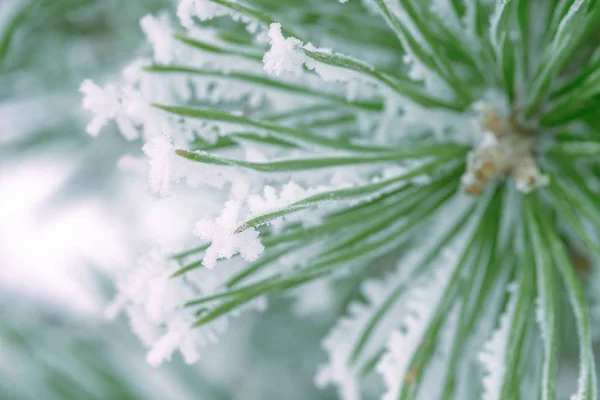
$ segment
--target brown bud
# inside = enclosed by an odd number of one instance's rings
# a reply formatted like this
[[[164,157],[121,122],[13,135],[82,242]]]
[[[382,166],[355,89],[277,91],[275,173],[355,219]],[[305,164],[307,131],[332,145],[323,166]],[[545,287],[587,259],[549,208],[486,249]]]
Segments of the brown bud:
[[[481,194],[482,190],[483,189],[481,184],[476,183],[465,187],[465,192],[470,195],[477,195]]]

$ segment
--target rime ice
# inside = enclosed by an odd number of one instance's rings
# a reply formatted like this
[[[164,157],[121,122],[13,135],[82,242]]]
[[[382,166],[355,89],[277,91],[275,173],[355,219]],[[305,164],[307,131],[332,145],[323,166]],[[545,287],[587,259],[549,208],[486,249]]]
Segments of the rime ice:
[[[211,245],[207,250],[203,259],[204,266],[211,269],[215,267],[218,259],[227,259],[239,252],[246,261],[253,261],[257,259],[264,249],[258,238],[258,232],[253,228],[246,229],[242,232],[236,233],[236,229],[242,224],[238,217],[240,210],[240,204],[234,200],[226,202],[222,214],[214,220],[202,219],[196,224],[195,233],[200,238],[211,241]]]
[[[517,285],[512,285],[509,290],[511,295],[506,311],[501,318],[499,327],[485,344],[482,350],[477,356],[484,369],[486,374],[483,379],[484,392],[483,397],[484,400],[500,400],[500,395],[503,384],[506,371],[505,360],[509,345],[509,337],[512,320],[514,316],[516,305],[516,297]]]
[[[175,40],[173,36],[174,33],[170,24],[168,16],[163,14],[156,18],[151,15],[147,15],[141,19],[140,24],[144,33],[152,45],[154,52],[154,58],[157,62],[167,64],[173,60],[174,56]]]
[[[124,137],[131,141],[139,136],[131,120],[125,114],[122,107],[120,95],[117,89],[114,85],[107,85],[104,87],[100,87],[92,81],[88,79],[83,81],[80,87],[80,92],[83,94],[82,107],[87,110],[91,111],[94,115],[92,120],[86,127],[86,131],[93,136],[97,136],[102,128],[110,121],[114,119]]]
[[[156,137],[143,146],[143,150],[148,158],[149,168],[149,175],[148,179],[150,191],[154,194],[164,197],[170,196],[172,192],[172,183],[175,173],[175,161],[176,155],[170,139],[167,135],[161,135]]]
[[[270,26],[268,34],[271,46],[271,49],[263,56],[264,70],[270,74],[279,75],[283,72],[299,72],[305,60],[305,56],[297,49],[303,45],[301,41],[295,38],[284,38],[281,31],[281,25],[278,23],[274,23]]]

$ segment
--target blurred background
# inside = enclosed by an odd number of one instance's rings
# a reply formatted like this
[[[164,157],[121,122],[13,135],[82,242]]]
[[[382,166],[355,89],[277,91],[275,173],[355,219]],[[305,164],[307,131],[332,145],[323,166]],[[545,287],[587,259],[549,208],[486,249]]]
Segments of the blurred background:
[[[144,14],[174,9],[173,1],[161,0],[0,0],[0,305],[0,399],[216,399],[331,399],[334,391],[316,391],[311,381],[317,365],[326,359],[319,343],[333,320],[333,312],[300,319],[292,316],[288,299],[272,304],[268,313],[241,316],[219,345],[205,350],[199,364],[189,368],[177,357],[157,370],[145,364],[145,350],[122,320],[108,321],[103,314],[114,293],[111,275],[133,263],[138,254],[153,244],[171,245],[190,235],[194,221],[178,219],[177,209],[184,202],[198,202],[191,196],[182,195],[176,200],[159,200],[148,194],[144,180],[136,172],[117,167],[122,156],[140,153],[140,143],[126,142],[113,128],[94,140],[83,131],[90,116],[81,111],[78,87],[86,77],[102,84],[113,80],[130,60],[146,52],[138,21]],[[170,229],[155,229],[162,225]]]

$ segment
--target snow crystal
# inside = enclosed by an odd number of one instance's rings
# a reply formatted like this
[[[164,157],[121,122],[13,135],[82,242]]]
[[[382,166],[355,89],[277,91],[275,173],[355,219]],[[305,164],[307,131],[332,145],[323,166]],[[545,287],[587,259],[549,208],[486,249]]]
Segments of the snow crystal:
[[[154,52],[154,60],[160,63],[168,64],[175,58],[175,48],[176,42],[173,36],[174,33],[167,14],[161,14],[156,18],[151,15],[147,15],[142,18],[140,22],[141,27],[148,40],[152,45]]]
[[[122,99],[125,115],[141,127],[144,140],[149,141],[163,134],[168,134],[178,142],[186,139],[181,128],[181,124],[177,124],[173,119],[172,115],[168,113],[153,107],[151,102],[161,102],[154,99],[162,94],[154,94],[154,98],[132,87],[127,87],[123,89],[123,97]]]
[[[352,100],[356,98],[359,83],[363,91],[366,88],[365,83],[374,84],[372,80],[357,72],[320,62],[306,55],[304,50],[323,54],[334,55],[332,49],[326,48],[318,48],[310,43],[305,44],[299,39],[292,37],[285,38],[281,31],[281,25],[278,23],[271,23],[268,33],[271,48],[263,57],[264,70],[270,74],[279,75],[283,72],[291,72],[297,74],[302,73],[302,66],[305,65],[307,69],[313,71],[320,76],[323,81],[335,83],[342,83],[346,84],[346,96],[348,100]],[[372,66],[366,65],[357,59],[353,61],[363,64],[367,68],[372,68]],[[352,59],[351,57],[338,55],[347,59]]]
[[[507,307],[506,311],[501,318],[499,327],[485,344],[483,350],[479,353],[478,358],[486,373],[483,379],[484,395],[483,400],[496,400],[500,399],[500,394],[506,370],[505,358],[508,346],[511,323],[516,307],[516,297],[517,285],[513,284],[508,288],[512,294]]]
[[[114,85],[108,85],[102,88],[89,79],[83,81],[80,87],[80,91],[83,95],[82,106],[85,109],[91,111],[94,115],[92,120],[86,127],[86,132],[93,136],[97,136],[102,128],[111,120],[115,120],[123,136],[128,140],[133,140],[138,137],[138,133],[132,121],[124,112],[120,95],[117,89]]]
[[[410,361],[421,341],[429,322],[433,316],[435,311],[448,283],[449,276],[453,269],[447,266],[453,263],[449,263],[437,270],[431,282],[426,287],[418,287],[412,290],[412,297],[408,302],[407,307],[409,311],[404,322],[404,331],[396,330],[391,333],[387,345],[387,351],[377,366],[377,370],[382,376],[387,388],[382,400],[392,400],[397,399],[403,387],[405,376],[411,372],[408,370]],[[446,253],[446,257],[454,257],[455,255]]]
[[[178,6],[177,11],[177,15],[180,21],[182,26],[189,29],[193,27],[194,23],[193,16],[194,18],[196,5],[196,0],[181,0]]]
[[[213,2],[208,0],[182,0],[179,5],[177,10],[177,14],[182,25],[191,30],[194,26],[194,17],[201,21],[207,21],[219,17],[228,16],[235,21],[245,24],[248,32],[252,34],[258,34],[255,38],[258,41],[262,41],[262,36],[261,34],[262,26],[261,22],[247,15],[237,12],[230,8]]]
[[[176,320],[170,322],[168,326],[168,331],[154,343],[146,358],[148,364],[154,367],[160,366],[166,360],[170,360],[172,353],[178,348],[187,364],[194,364],[199,358],[199,354],[197,350],[190,323],[182,320]]]
[[[425,298],[420,289],[408,290],[404,293],[400,292],[402,284],[408,289],[413,285],[421,285],[427,282],[415,273],[423,263],[432,248],[447,234],[469,209],[465,199],[453,200],[435,228],[422,233],[423,240],[414,246],[400,259],[394,272],[381,279],[366,280],[360,289],[368,303],[358,302],[351,303],[348,316],[343,317],[330,332],[323,342],[323,347],[327,350],[329,357],[328,363],[320,367],[316,380],[317,385],[322,387],[328,384],[336,385],[343,400],[359,398],[358,384],[361,368],[384,346],[390,335],[416,308],[414,304]],[[396,298],[378,322],[355,363],[351,365],[348,361],[359,339],[374,316],[394,295]],[[433,262],[444,270],[453,258],[443,254]],[[428,306],[435,307],[435,295]],[[463,245],[460,237],[453,246]],[[407,346],[403,349],[404,354],[410,352],[411,348]],[[426,322],[425,313],[421,313],[420,317]],[[443,284],[440,272],[439,285]],[[418,331],[411,334],[418,336]],[[429,298],[424,303],[429,304]]]
[[[145,313],[143,305],[131,304],[131,299],[127,297],[128,306],[124,309],[128,318],[129,325],[132,331],[138,338],[144,346],[148,347],[152,346],[157,339],[161,336],[161,329],[155,324],[149,321]]]
[[[271,47],[269,51],[263,56],[264,69],[267,73],[272,74],[279,75],[283,72],[292,72],[299,73],[306,58],[304,54],[297,49],[304,44],[298,39],[292,37],[285,39],[281,31],[281,25],[278,23],[272,23],[269,28],[268,35],[270,41]]]
[[[228,318],[224,316],[200,327],[192,328],[192,324],[197,318],[192,310],[182,306],[188,301],[201,295],[214,294],[229,277],[212,273],[208,276],[198,277],[194,279],[172,279],[171,275],[181,267],[175,262],[169,261],[167,252],[162,249],[155,247],[139,258],[134,267],[120,273],[117,277],[118,296],[107,309],[106,314],[112,318],[122,311],[126,312],[132,330],[149,350],[146,360],[151,365],[156,367],[171,359],[173,352],[179,350],[187,364],[195,363],[199,357],[198,348],[215,343],[228,327]],[[235,274],[240,270],[236,268],[225,271],[230,274]],[[194,271],[199,274],[206,270]]]
[[[142,77],[144,72],[143,68],[151,64],[150,60],[146,59],[136,59],[124,68],[122,74],[126,81],[129,85],[133,85],[139,82]]]
[[[175,160],[177,156],[171,143],[170,138],[166,135],[159,135],[144,145],[142,149],[148,158],[149,168],[149,173],[148,180],[150,191],[154,194],[164,197],[170,196],[172,192],[172,182],[176,174]]]
[[[199,20],[204,21],[210,20],[219,17],[231,14],[231,11],[225,7],[208,0],[195,0],[195,15]]]
[[[349,308],[349,315],[341,318],[323,341],[323,348],[327,350],[329,357],[327,365],[321,365],[315,378],[315,382],[318,387],[323,388],[330,384],[337,386],[339,396],[343,400],[360,400],[360,374],[361,362],[373,355],[373,351],[383,345],[388,334],[404,317],[404,303],[396,300],[377,325],[376,330],[372,333],[366,348],[362,350],[363,356],[352,365],[349,363],[350,357],[364,330],[375,314],[390,297],[405,279],[406,269],[399,269],[393,276],[389,276],[384,280],[368,280],[361,286],[361,291],[368,299],[368,303],[352,302]]]
[[[258,232],[253,228],[249,228],[237,233],[235,231],[244,221],[239,220],[240,204],[233,200],[228,200],[225,204],[221,215],[214,220],[204,219],[197,222],[195,229],[195,235],[203,239],[211,241],[211,245],[207,250],[203,259],[204,266],[208,268],[214,268],[218,259],[224,258],[228,259],[239,252],[246,261],[253,261],[257,259],[264,249],[258,238]]]
[[[331,190],[333,186],[329,185],[322,185],[312,188],[305,189],[294,182],[287,182],[281,189],[278,196],[274,187],[267,185],[263,188],[263,192],[262,196],[257,194],[249,196],[247,201],[250,212],[252,218],[272,212],[283,209],[301,200],[325,191]],[[305,212],[296,212],[270,221],[269,223],[275,233],[280,232],[284,227],[284,219],[289,222],[294,221],[309,225],[320,222],[321,213],[313,211],[309,213]],[[345,187],[348,185],[337,185],[336,188]]]
[[[248,204],[252,215],[259,215],[268,213],[285,207],[307,196],[307,191],[302,188],[293,182],[288,182],[282,189],[278,197],[274,187],[268,185],[263,188],[263,196],[257,195],[251,195],[248,199]]]

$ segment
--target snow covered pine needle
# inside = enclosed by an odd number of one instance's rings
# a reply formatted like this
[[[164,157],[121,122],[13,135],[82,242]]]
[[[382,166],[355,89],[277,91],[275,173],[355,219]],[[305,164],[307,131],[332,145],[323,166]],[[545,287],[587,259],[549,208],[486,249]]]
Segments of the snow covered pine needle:
[[[592,328],[598,326],[597,295],[600,249],[600,2],[589,0],[360,0],[334,2],[321,0],[181,0],[177,12],[181,27],[167,14],[145,16],[140,23],[154,53],[150,58],[133,60],[120,81],[102,87],[88,80],[82,84],[83,106],[94,115],[87,131],[94,136],[113,119],[127,140],[139,140],[147,161],[150,192],[163,197],[189,191],[208,205],[179,253],[156,247],[118,280],[119,295],[109,311],[128,313],[132,328],[149,348],[148,361],[157,366],[178,349],[189,364],[202,357],[201,347],[218,340],[234,316],[251,309],[261,309],[284,293],[293,293],[306,314],[326,311],[337,294],[330,287],[346,285],[353,300],[322,344],[329,355],[314,379],[318,386],[334,385],[342,400],[355,400],[377,391],[383,400],[476,399],[597,399]],[[181,204],[182,219],[196,219],[200,208]],[[577,359],[578,377],[558,375],[569,369],[564,360]],[[380,373],[384,387],[363,384]]]

